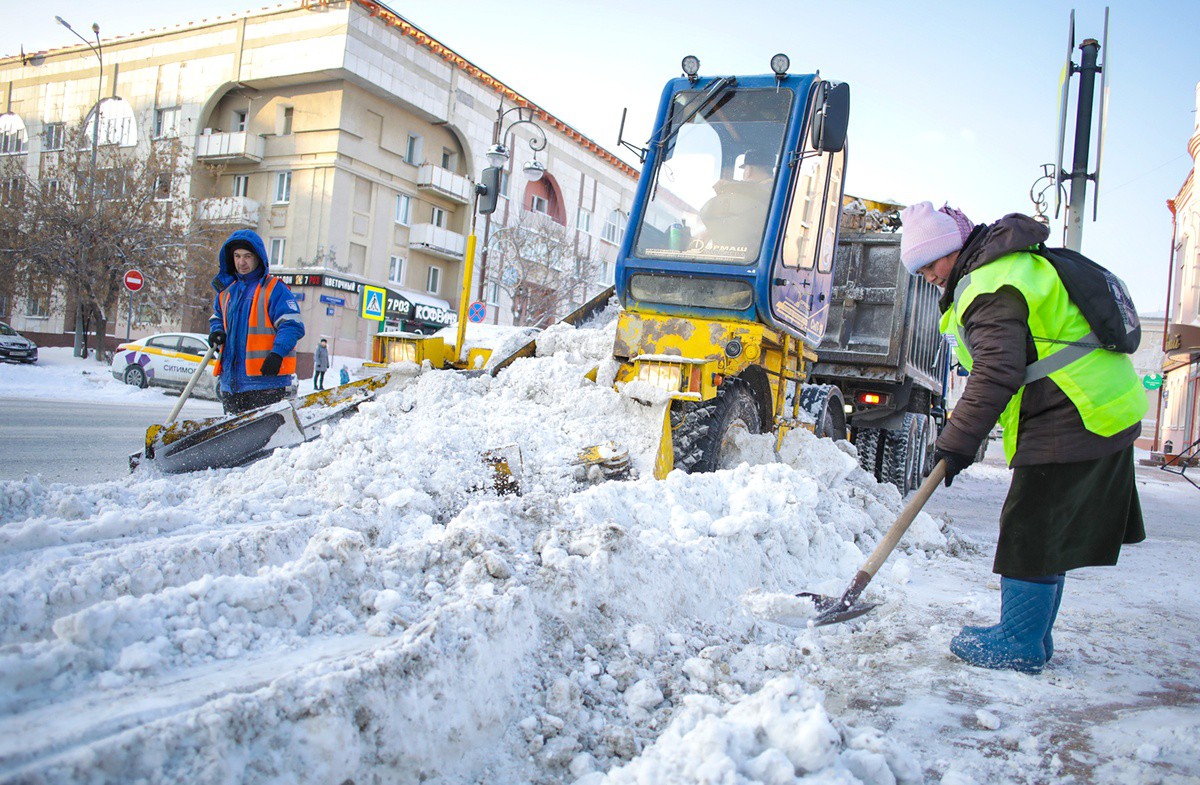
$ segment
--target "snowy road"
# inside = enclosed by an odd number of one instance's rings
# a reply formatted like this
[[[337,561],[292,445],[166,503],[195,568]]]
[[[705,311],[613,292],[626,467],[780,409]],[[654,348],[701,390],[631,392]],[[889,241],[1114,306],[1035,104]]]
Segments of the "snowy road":
[[[6,398],[0,402],[0,426],[4,447],[0,454],[0,479],[20,479],[29,473],[38,474],[47,482],[91,483],[108,480],[118,480],[128,475],[128,456],[142,448],[147,427],[166,418],[177,398],[164,396],[163,403],[158,405],[119,403],[87,403]]]
[[[819,785],[1021,784],[1194,785],[1200,782],[1200,622],[1193,599],[1200,490],[1151,468],[1137,471],[1150,538],[1124,552],[1120,567],[1074,571],[1068,578],[1051,665],[1039,676],[975,669],[951,657],[946,644],[961,624],[993,621],[999,596],[990,568],[996,518],[1009,475],[994,458],[940,489],[866,592],[880,607],[852,623],[812,629],[776,623],[804,612],[795,591],[840,592],[898,513],[902,499],[861,472],[850,447],[793,431],[776,456],[771,437],[746,437],[743,464],[732,472],[647,479],[659,415],[611,388],[610,322],[592,330],[547,330],[539,358],[518,361],[495,380],[404,368],[397,388],[310,442],[242,468],[163,478],[143,469],[122,481],[89,484],[0,479],[0,782],[25,783],[526,783],[815,783]],[[643,479],[588,486],[577,481],[569,464],[582,447],[611,440],[629,448]],[[485,453],[517,447],[520,496],[496,496]],[[34,373],[19,384],[67,389],[67,377]],[[128,395],[93,375],[84,379],[93,396]],[[20,386],[0,375],[0,397]],[[583,379],[598,364],[599,384]]]

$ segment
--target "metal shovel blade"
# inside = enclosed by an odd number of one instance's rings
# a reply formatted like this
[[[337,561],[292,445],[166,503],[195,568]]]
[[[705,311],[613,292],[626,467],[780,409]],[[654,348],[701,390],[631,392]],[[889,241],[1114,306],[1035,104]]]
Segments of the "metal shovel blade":
[[[813,626],[822,626],[846,621],[862,615],[876,607],[877,603],[860,603],[851,598],[844,596],[840,598],[806,592],[801,592],[798,596],[812,601],[817,611],[817,615],[810,620]]]
[[[877,604],[857,602],[860,596],[897,544],[925,503],[945,476],[946,466],[944,461],[939,461],[921,486],[913,495],[866,562],[856,575],[843,595],[839,598],[804,592],[796,595],[814,602],[818,615],[810,621],[815,627],[853,619],[872,609]]]

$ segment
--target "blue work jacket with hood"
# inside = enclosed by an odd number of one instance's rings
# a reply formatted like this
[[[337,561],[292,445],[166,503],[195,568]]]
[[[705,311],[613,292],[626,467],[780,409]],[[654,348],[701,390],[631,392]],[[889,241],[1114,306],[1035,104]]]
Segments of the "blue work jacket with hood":
[[[252,300],[259,282],[270,273],[263,239],[253,230],[237,230],[227,239],[219,252],[219,272],[211,282],[216,292],[210,324],[210,330],[224,329],[227,335],[225,346],[221,354],[220,389],[227,394],[289,386],[293,382],[290,374],[270,376],[251,376],[246,373],[245,350]],[[287,286],[280,280],[272,290],[267,310],[276,331],[272,351],[284,358],[291,353],[305,332],[297,301]],[[230,245],[238,241],[248,243],[261,263],[246,276],[237,274]],[[222,313],[221,292],[229,291],[228,313]]]

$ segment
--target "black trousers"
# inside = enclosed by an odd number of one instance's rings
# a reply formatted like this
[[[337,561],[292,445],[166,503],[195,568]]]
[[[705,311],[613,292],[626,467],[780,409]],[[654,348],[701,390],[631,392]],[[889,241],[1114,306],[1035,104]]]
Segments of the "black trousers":
[[[315,371],[313,379],[314,389],[317,390],[323,390],[325,371]]]
[[[284,400],[287,395],[287,388],[281,387],[262,390],[254,390],[237,393],[221,393],[222,404],[226,414],[237,414]]]

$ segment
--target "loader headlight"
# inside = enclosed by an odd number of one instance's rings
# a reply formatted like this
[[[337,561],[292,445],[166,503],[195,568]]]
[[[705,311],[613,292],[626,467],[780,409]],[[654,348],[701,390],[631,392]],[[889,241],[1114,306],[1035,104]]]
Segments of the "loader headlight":
[[[692,55],[688,55],[683,58],[681,65],[683,71],[690,81],[696,81],[700,65],[698,58]]]
[[[790,66],[790,60],[786,54],[778,53],[771,58],[770,65],[772,71],[778,78],[782,79],[786,74]]]

